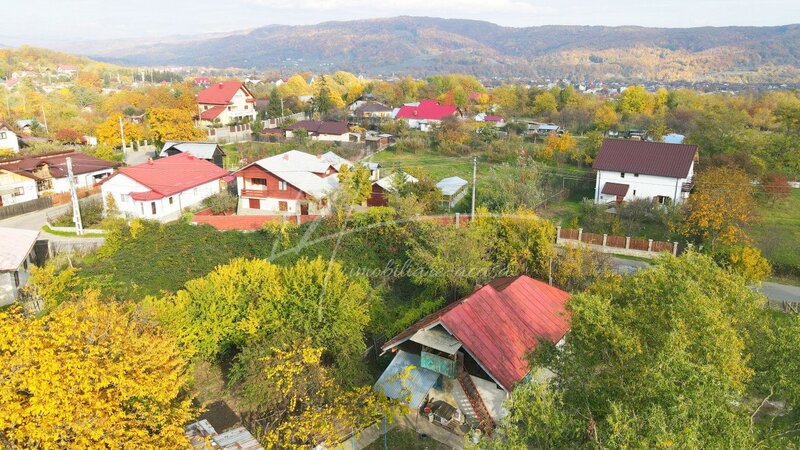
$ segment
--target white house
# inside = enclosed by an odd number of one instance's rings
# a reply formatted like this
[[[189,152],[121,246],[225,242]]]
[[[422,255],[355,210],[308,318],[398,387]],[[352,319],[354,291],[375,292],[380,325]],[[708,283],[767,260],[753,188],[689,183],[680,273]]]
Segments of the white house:
[[[237,121],[247,122],[255,120],[257,112],[255,108],[255,98],[249,89],[242,82],[228,81],[213,84],[199,93],[197,97],[200,123],[202,125],[212,125],[216,119],[224,126]]]
[[[28,279],[30,266],[33,262],[34,246],[39,235],[39,231],[13,228],[0,228],[0,306],[8,305],[16,301],[19,296],[19,290],[24,287]]]
[[[0,207],[27,201],[38,199],[37,183],[35,179],[24,175],[0,168]]]
[[[32,156],[18,157],[0,161],[0,168],[34,180],[36,184],[36,189],[40,194],[44,192],[55,193],[69,192],[70,185],[66,160],[71,158],[74,182],[79,189],[87,189],[94,186],[104,179],[111,175],[118,164],[113,162],[97,158],[74,151],[66,151]]]
[[[108,195],[112,196],[120,213],[130,218],[139,218],[166,221],[177,219],[184,209],[198,204],[207,197],[221,192],[221,179],[226,176],[227,172],[210,162],[195,157],[187,153],[182,153],[172,156],[121,169],[102,184],[103,205],[108,209]]]
[[[697,149],[697,145],[657,143],[635,140],[605,139],[592,166],[596,173],[595,203],[621,202],[636,199],[651,199],[659,203],[679,203],[688,198],[691,188]]]
[[[13,130],[6,122],[0,121],[0,150],[11,150],[16,153],[19,152],[19,143],[17,134]]]

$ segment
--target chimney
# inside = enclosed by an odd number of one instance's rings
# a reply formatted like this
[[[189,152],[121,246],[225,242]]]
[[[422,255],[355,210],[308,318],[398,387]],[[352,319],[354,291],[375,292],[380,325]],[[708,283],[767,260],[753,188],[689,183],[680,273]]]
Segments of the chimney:
[[[322,155],[318,154],[317,156],[316,154],[317,159],[322,159]]]
[[[222,89],[223,88],[223,84],[224,83],[220,82],[218,84],[219,89]]]
[[[153,165],[154,163],[152,158],[148,158],[147,164],[149,165]]]
[[[289,160],[289,155],[287,152],[285,155],[284,153],[283,159],[285,160]]]

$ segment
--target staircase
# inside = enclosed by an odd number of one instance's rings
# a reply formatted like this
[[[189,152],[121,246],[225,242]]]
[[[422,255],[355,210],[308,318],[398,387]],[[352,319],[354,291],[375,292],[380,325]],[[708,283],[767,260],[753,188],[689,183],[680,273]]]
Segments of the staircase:
[[[467,372],[462,370],[458,373],[457,378],[475,414],[480,425],[481,430],[486,434],[489,435],[494,426],[493,421],[473,381]]]

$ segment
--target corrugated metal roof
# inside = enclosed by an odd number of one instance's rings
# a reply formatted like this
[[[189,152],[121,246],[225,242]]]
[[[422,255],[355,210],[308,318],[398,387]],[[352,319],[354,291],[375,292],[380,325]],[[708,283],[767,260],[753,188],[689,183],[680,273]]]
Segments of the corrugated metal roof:
[[[165,157],[169,156],[167,152],[170,148],[174,148],[184,153],[188,153],[199,159],[212,160],[219,144],[208,142],[189,142],[167,141],[164,145],[160,154],[161,157]]]
[[[440,328],[432,328],[434,329],[421,330],[417,331],[410,339],[411,341],[419,343],[426,346],[446,353],[452,355],[461,347],[461,343],[450,335],[448,332]]]
[[[385,344],[382,348],[386,350],[406,340],[419,330],[440,322],[500,385],[509,390],[529,372],[526,356],[536,345],[540,338],[556,343],[569,331],[569,316],[565,306],[569,293],[521,274],[521,276],[497,279],[477,290],[468,296],[431,314]]]
[[[420,355],[413,354],[400,349],[392,361],[375,384],[375,389],[381,391],[388,397],[392,399],[396,399],[400,398],[408,393],[411,395],[409,406],[418,409],[422,404],[428,392],[436,382],[439,376],[437,373],[420,367]],[[397,375],[410,366],[415,366],[410,372],[410,379],[402,380],[394,376]]]
[[[444,178],[435,185],[441,191],[443,195],[448,196],[454,195],[461,189],[469,183],[467,181],[457,176],[452,177]]]
[[[605,139],[593,164],[593,169],[631,173],[635,173],[674,178],[686,178],[688,174],[697,152],[697,145],[681,144],[657,143],[633,140],[613,139]]]
[[[238,427],[213,437],[213,441],[226,450],[264,450],[260,443],[256,440],[248,430],[243,427]]]

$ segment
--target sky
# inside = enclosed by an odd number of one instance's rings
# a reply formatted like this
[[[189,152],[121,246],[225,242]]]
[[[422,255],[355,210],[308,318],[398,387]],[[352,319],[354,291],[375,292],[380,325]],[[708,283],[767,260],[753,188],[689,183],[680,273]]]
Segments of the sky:
[[[406,15],[487,20],[504,26],[567,25],[631,25],[673,27],[744,25],[763,26],[800,23],[800,1],[795,0],[465,0],[123,0],[27,0],[15,3],[16,7],[3,9],[3,25],[0,29],[0,44],[11,45],[27,44],[45,46],[71,41],[122,39],[151,39],[168,36],[235,31],[273,24],[312,24],[332,20],[348,20]]]

